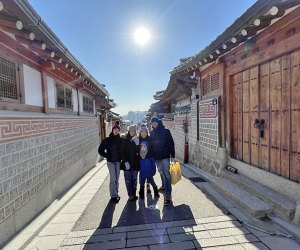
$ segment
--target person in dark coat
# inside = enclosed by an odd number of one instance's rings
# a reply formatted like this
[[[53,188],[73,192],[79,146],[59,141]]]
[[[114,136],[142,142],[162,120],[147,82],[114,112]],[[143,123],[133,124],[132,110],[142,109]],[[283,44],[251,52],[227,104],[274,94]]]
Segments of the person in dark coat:
[[[120,199],[120,196],[118,195],[119,187],[120,164],[121,162],[121,147],[120,128],[119,121],[116,121],[109,136],[102,141],[98,149],[98,153],[103,157],[107,159],[107,165],[109,170],[110,178],[110,193],[111,201],[114,202],[118,203]]]
[[[151,125],[153,129],[150,134],[150,148],[153,154],[156,161],[157,168],[160,174],[162,182],[162,187],[158,190],[165,190],[165,200],[164,205],[169,206],[171,203],[171,196],[172,188],[171,184],[170,167],[170,162],[174,160],[175,156],[175,152],[174,141],[172,136],[169,130],[165,128],[163,124],[159,120],[157,117],[152,117],[151,121]]]
[[[142,123],[140,126],[139,137],[138,135],[139,141],[142,141],[143,140],[148,142],[148,144],[150,139],[149,134],[149,132],[147,126],[147,124],[146,123]],[[150,194],[151,194],[150,184],[147,179],[146,185],[147,193]],[[150,152],[150,149],[149,150]]]
[[[154,193],[155,197],[160,197],[157,186],[154,180],[153,176],[155,175],[156,171],[155,159],[154,158],[149,150],[149,145],[147,141],[146,140],[142,140],[141,142],[140,140],[140,155],[141,159],[140,160],[140,188],[139,195],[140,199],[144,199],[144,188],[146,180],[151,184],[154,190]]]
[[[139,141],[136,135],[136,125],[131,125],[128,130],[128,131],[122,138],[122,146],[121,151],[122,165],[121,169],[124,170],[124,175],[126,187],[129,198],[128,200],[131,201],[137,200],[139,198],[136,196],[137,184],[137,179],[138,171],[140,170],[139,153]]]

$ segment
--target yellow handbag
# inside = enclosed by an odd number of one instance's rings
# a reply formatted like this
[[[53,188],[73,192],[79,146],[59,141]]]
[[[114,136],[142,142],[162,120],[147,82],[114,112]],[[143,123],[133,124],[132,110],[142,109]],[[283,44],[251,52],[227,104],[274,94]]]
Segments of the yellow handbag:
[[[181,171],[180,165],[179,162],[174,162],[176,163],[172,162],[174,163],[170,163],[170,172],[171,178],[171,182],[174,186],[178,181],[180,181],[182,176]]]

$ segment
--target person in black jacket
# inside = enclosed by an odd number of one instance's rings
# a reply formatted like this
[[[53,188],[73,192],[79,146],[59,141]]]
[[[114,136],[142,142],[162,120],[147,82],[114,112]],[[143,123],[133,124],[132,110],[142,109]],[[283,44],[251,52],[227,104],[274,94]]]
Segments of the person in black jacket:
[[[174,141],[172,136],[169,130],[165,128],[163,124],[159,120],[157,117],[152,117],[151,121],[151,125],[153,129],[150,134],[150,147],[156,161],[157,168],[160,174],[162,182],[162,187],[159,189],[160,191],[165,190],[165,200],[164,205],[169,206],[171,203],[171,196],[172,188],[171,184],[170,167],[170,162],[174,160],[175,156],[175,152]]]
[[[138,199],[136,195],[137,185],[137,179],[138,171],[140,170],[139,153],[139,141],[136,135],[136,125],[131,125],[129,128],[127,133],[123,136],[122,137],[122,146],[121,151],[122,165],[121,169],[124,170],[124,175],[127,192],[129,197],[128,201],[134,201]]]
[[[102,141],[98,149],[98,153],[103,157],[107,158],[107,165],[109,170],[110,176],[110,193],[111,201],[114,202],[118,203],[120,199],[120,196],[118,195],[119,185],[120,166],[121,160],[121,143],[120,130],[119,121],[116,121],[109,136]]]

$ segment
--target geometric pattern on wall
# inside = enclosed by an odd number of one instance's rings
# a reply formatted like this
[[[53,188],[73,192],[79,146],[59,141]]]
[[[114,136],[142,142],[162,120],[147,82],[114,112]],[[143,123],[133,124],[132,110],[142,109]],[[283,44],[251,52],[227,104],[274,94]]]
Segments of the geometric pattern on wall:
[[[211,150],[216,151],[217,151],[219,142],[219,133],[218,126],[219,128],[218,120],[219,122],[218,115],[218,97],[214,97],[209,99],[202,101],[199,102],[199,135],[199,141],[200,145]]]
[[[36,136],[62,131],[94,125],[98,121],[95,119],[79,119],[65,118],[56,118],[34,117],[36,118],[28,117],[0,117],[0,143],[4,142],[8,142],[14,140],[23,139]]]
[[[199,102],[199,110],[200,118],[216,118],[218,115],[218,107],[217,103],[215,104],[213,104],[213,100],[214,101],[219,99],[217,97],[213,97],[215,98],[212,98],[202,101]]]

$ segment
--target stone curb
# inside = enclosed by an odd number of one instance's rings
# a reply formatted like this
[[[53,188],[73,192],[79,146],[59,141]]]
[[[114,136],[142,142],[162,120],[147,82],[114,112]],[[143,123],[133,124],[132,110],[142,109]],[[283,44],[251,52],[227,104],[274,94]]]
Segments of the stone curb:
[[[11,249],[12,246],[15,249],[24,249],[42,230],[67,204],[83,187],[87,185],[87,184],[102,168],[106,163],[105,159],[97,164],[80,179],[68,190],[64,193],[61,199],[55,200],[39,215],[27,226],[22,230],[11,240],[5,245],[3,249]]]

